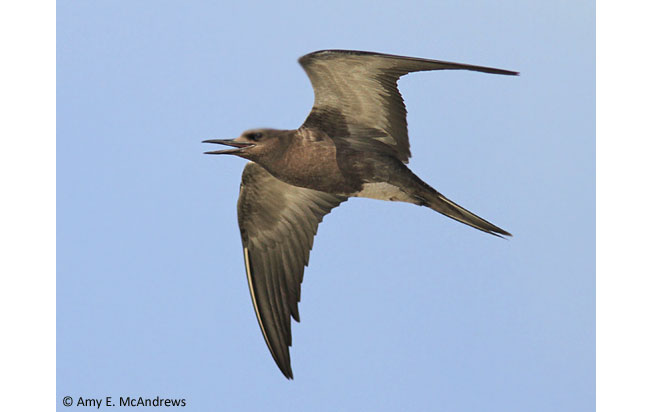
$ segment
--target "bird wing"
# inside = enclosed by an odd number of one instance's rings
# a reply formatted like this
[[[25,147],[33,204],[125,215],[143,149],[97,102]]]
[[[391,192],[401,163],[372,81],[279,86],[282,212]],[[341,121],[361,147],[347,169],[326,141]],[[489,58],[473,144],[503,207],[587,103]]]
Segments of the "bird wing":
[[[314,107],[302,126],[318,128],[325,131],[332,137],[359,139],[373,139],[387,145],[391,152],[406,164],[410,155],[405,106],[396,83],[400,77],[410,72],[451,69],[462,69],[495,74],[514,75],[519,73],[499,69],[442,61],[358,51],[334,50],[324,50],[307,54],[299,59],[313,86],[315,96]]]
[[[313,190],[289,185],[274,177],[261,166],[251,162],[244,168],[238,203],[238,218],[242,239],[247,279],[256,316],[266,343],[276,363],[286,377],[292,379],[289,351],[291,344],[290,315],[299,322],[298,304],[304,269],[308,264],[309,255],[318,226],[324,216],[347,198]]]

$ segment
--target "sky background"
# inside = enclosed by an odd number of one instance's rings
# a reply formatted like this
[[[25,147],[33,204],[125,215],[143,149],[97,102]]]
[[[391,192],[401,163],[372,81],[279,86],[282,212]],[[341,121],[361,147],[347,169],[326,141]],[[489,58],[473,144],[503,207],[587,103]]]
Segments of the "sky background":
[[[58,1],[57,6],[57,409],[62,410],[61,398],[124,396],[186,398],[186,410],[306,410],[587,411],[595,409],[595,7],[593,2],[384,2],[273,3]],[[293,323],[292,363],[296,380],[287,382],[275,365],[261,335],[249,297],[236,218],[236,202],[244,159],[202,155],[204,139],[234,137],[251,127],[297,128],[307,116],[313,99],[310,83],[295,59],[308,52],[330,48],[367,50],[520,70],[519,78],[458,71],[415,73],[398,82],[406,103],[412,150],[411,169],[447,197],[514,234],[508,241],[492,237],[414,205],[354,198],[333,211],[320,226],[302,288],[301,323]]]

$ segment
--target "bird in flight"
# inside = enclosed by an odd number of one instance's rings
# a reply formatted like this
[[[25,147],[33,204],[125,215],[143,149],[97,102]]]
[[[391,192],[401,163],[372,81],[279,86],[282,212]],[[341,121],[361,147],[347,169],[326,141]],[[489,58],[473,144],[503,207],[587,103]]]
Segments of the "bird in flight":
[[[248,284],[256,316],[265,341],[276,363],[286,378],[293,379],[289,350],[291,343],[291,318],[299,321],[298,305],[302,280],[318,225],[326,214],[350,197],[359,197],[406,202],[428,207],[444,215],[487,233],[499,236],[512,236],[508,232],[452,202],[415,175],[406,165],[411,154],[408,136],[405,106],[397,86],[400,77],[411,72],[438,70],[465,70],[504,75],[517,75],[517,72],[473,65],[360,51],[324,50],[305,55],[298,60],[311,81],[315,97],[312,109],[302,126],[295,130],[249,129],[233,140],[212,139],[203,142],[230,146],[227,150],[210,151],[206,154],[230,154],[249,160],[243,171],[237,208]]]

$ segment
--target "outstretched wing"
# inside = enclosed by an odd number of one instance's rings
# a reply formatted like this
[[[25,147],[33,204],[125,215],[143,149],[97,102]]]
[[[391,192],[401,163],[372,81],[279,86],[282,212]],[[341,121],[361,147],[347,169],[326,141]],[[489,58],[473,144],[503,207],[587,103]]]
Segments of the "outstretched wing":
[[[293,378],[290,362],[289,349],[291,345],[291,333],[290,316],[299,321],[298,304],[300,297],[300,287],[318,225],[327,214],[347,198],[291,185],[278,180],[256,163],[248,163],[243,172],[238,205],[238,220],[241,232],[248,283],[254,308],[263,336],[276,363],[287,378]]]
[[[315,97],[314,105],[311,112],[305,121],[303,127],[314,127],[326,131],[331,137],[348,138],[371,138],[385,144],[402,162],[407,163],[410,155],[405,106],[396,83],[400,77],[410,72],[451,69],[459,69],[506,75],[518,75],[516,72],[486,67],[441,61],[358,51],[334,50],[325,50],[311,53],[300,58],[299,62],[306,72],[313,86]]]

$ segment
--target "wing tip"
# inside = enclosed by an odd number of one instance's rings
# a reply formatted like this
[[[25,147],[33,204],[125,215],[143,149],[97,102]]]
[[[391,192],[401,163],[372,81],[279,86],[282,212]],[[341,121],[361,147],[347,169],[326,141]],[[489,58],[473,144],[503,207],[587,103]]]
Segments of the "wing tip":
[[[280,369],[283,374],[287,380],[292,380],[294,379],[293,372],[290,366],[288,364],[287,368],[282,368],[279,366]]]
[[[507,75],[514,76],[520,76],[520,72],[508,70],[500,69],[493,69],[497,71],[493,74]]]
[[[486,232],[502,239],[507,239],[512,237],[514,236],[510,233],[502,229],[498,228],[497,229],[493,229]]]

